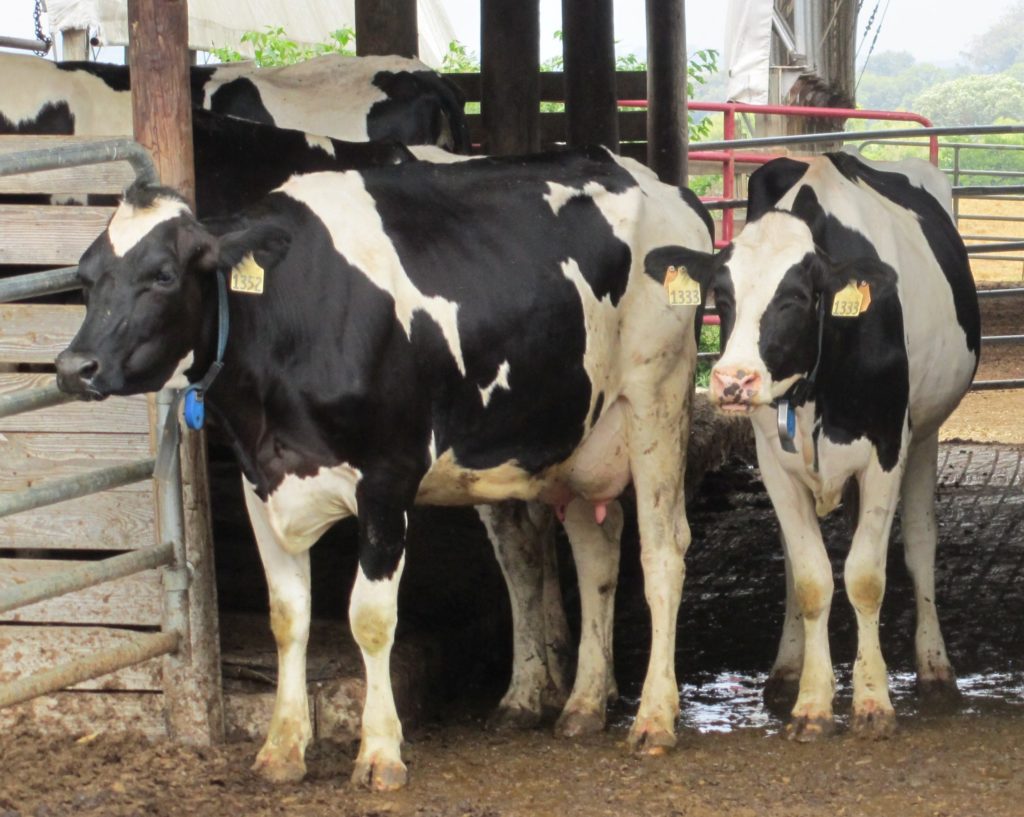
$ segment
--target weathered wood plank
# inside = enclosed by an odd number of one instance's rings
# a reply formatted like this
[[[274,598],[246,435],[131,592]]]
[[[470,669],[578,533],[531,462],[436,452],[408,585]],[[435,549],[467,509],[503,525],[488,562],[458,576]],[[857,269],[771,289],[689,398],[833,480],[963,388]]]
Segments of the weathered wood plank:
[[[0,433],[0,491],[16,491],[25,489],[43,480],[81,474],[93,470],[151,457],[149,433],[111,435],[107,434],[81,433],[75,435],[27,432]],[[146,480],[113,490],[117,492],[152,492],[151,482]]]
[[[4,235],[4,241],[0,243],[0,264],[72,265],[77,263],[81,255],[105,228],[114,209],[108,207],[25,205],[0,205],[0,235]]]
[[[30,511],[23,512],[0,518],[0,542],[5,549],[90,550],[132,550],[156,544],[154,500],[150,492],[142,491],[132,492],[116,491],[97,494]]]
[[[102,651],[118,647],[139,634],[135,631],[96,627],[70,627],[0,626],[0,684]],[[131,691],[162,691],[162,659],[156,658],[137,665],[84,682],[71,688],[77,690]]]
[[[85,311],[84,306],[66,306],[15,304],[0,304],[0,363],[53,363],[57,355],[67,347],[84,319]]]
[[[0,192],[7,194],[23,194],[54,193],[81,196],[89,193],[120,194],[136,177],[128,162],[115,162],[6,176],[0,176]],[[0,140],[0,154],[66,146],[98,141],[95,137],[90,137],[23,135],[19,136],[1,135]]]
[[[25,703],[0,710],[0,729],[7,730],[20,726],[42,734],[72,736],[83,736],[98,732],[130,732],[152,738],[167,737],[164,712],[165,702],[164,695],[144,692],[109,694],[98,692],[63,692],[37,698]]]
[[[0,432],[28,431],[114,433],[134,432],[147,433],[149,428],[149,417],[146,395],[127,397],[113,397],[100,403],[79,401],[24,413],[0,419]],[[22,392],[46,386],[53,382],[53,374],[8,374],[0,373],[0,396]]]
[[[137,574],[38,603],[0,615],[3,621],[23,623],[53,623],[158,626],[162,620],[162,594],[161,571],[149,570]],[[83,563],[69,560],[0,559],[0,589],[63,572]]]

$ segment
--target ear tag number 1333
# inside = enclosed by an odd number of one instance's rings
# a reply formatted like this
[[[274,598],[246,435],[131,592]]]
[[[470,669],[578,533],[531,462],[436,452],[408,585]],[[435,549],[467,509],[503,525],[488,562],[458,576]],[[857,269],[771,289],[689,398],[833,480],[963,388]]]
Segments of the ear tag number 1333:
[[[700,306],[702,302],[700,284],[690,276],[685,266],[667,266],[664,283],[669,305],[674,306]]]
[[[849,318],[855,318],[867,310],[871,302],[870,286],[866,283],[857,284],[852,279],[847,286],[837,292],[834,296],[831,312],[832,317]]]

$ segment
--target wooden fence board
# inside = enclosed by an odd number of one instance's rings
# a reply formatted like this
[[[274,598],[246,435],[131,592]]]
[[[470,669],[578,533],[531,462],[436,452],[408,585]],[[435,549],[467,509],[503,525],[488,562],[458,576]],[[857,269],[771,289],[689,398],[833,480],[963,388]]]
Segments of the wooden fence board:
[[[139,634],[135,631],[96,627],[68,627],[0,626],[0,683],[8,682],[100,651],[118,647]],[[137,665],[84,682],[71,688],[75,690],[134,691],[162,691],[162,658],[158,657]]]
[[[76,333],[84,318],[85,306],[63,306],[20,304],[0,304],[0,363],[33,363],[52,364],[58,354],[66,348]]]
[[[150,491],[117,491],[96,494],[38,509],[0,518],[0,548],[9,549],[98,550],[132,550],[156,544],[154,500]]]
[[[32,486],[43,480],[79,475],[89,471],[132,462],[151,457],[149,433],[111,435],[107,434],[83,433],[71,435],[56,433],[12,432],[0,434],[0,491],[18,491]],[[151,492],[151,481],[145,480],[113,490],[119,492]]]
[[[0,432],[41,431],[68,433],[83,432],[100,433],[149,432],[149,414],[145,394],[129,397],[112,397],[102,402],[91,402],[79,401],[23,413],[0,419]],[[52,384],[54,379],[53,374],[10,374],[0,373],[0,396],[22,392]]]
[[[53,193],[80,196],[90,193],[119,194],[136,178],[134,172],[128,162],[117,162],[66,168],[0,177],[0,193],[11,194],[22,194]],[[64,146],[98,140],[72,136],[2,135],[0,139],[0,154]]]
[[[4,235],[4,241],[0,242],[0,264],[70,265],[77,264],[81,255],[105,228],[114,209],[107,207],[28,205],[9,205],[0,205],[0,235]]]
[[[82,737],[96,732],[107,733],[130,732],[152,738],[167,737],[164,712],[165,700],[163,694],[145,693],[131,693],[105,694],[97,692],[62,692],[37,698],[19,705],[0,709],[0,729],[7,731],[18,727],[27,728],[33,733],[78,737]]]
[[[9,622],[159,626],[162,620],[163,595],[160,569],[154,569],[41,602],[0,615],[0,619]],[[0,559],[0,589],[63,572],[83,563],[63,560],[17,559]]]

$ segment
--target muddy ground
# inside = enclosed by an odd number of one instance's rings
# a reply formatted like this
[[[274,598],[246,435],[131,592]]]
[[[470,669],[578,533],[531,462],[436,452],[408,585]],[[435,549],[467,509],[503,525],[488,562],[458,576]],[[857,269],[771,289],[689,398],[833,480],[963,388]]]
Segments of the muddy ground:
[[[689,512],[694,535],[680,620],[677,659],[682,701],[679,747],[663,758],[638,758],[628,753],[623,740],[636,705],[646,660],[648,632],[634,528],[627,529],[616,615],[616,672],[622,693],[606,733],[579,741],[556,740],[547,729],[518,734],[487,732],[483,721],[507,679],[508,647],[499,576],[468,518],[426,513],[422,538],[443,540],[417,559],[412,549],[403,596],[404,632],[431,629],[451,619],[492,623],[447,631],[441,640],[452,677],[444,678],[433,711],[406,732],[410,786],[396,795],[370,795],[347,785],[355,748],[319,742],[310,749],[308,780],[295,786],[271,787],[248,772],[258,745],[250,741],[197,749],[110,733],[40,738],[25,730],[0,736],[0,817],[119,815],[389,815],[492,817],[588,815],[738,815],[815,815],[1020,817],[1024,809],[1024,483],[1018,397],[994,394],[975,401],[978,411],[962,411],[940,452],[938,598],[949,650],[965,697],[957,711],[921,712],[913,693],[911,592],[896,529],[881,631],[901,724],[894,738],[867,743],[846,732],[814,745],[791,745],[780,736],[783,723],[760,706],[760,688],[771,662],[782,617],[783,567],[774,518],[755,467],[740,460],[707,477]],[[850,708],[849,668],[856,649],[853,617],[842,591],[842,562],[848,537],[843,520],[836,514],[824,523],[837,589],[830,625],[839,684],[836,709],[842,727]],[[240,610],[263,594],[254,555],[242,546],[227,560],[218,558],[223,603]],[[327,569],[343,548],[336,542],[314,552],[318,616],[343,616],[345,573]],[[413,564],[426,558],[472,579],[463,584],[436,588]],[[986,334],[1006,333],[1019,324],[1020,304],[1003,301],[986,319]],[[1002,351],[985,359],[985,377],[1021,376],[1020,356]],[[561,543],[570,618],[576,618],[571,564]],[[239,521],[228,512],[219,522],[228,531]]]

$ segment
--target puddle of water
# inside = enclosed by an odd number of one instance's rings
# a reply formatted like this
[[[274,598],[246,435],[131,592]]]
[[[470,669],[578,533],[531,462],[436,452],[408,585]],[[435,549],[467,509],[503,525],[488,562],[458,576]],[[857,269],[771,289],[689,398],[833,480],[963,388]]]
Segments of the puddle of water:
[[[700,733],[729,732],[740,729],[763,729],[768,736],[783,729],[784,722],[766,710],[762,701],[762,691],[767,679],[767,673],[742,673],[725,671],[702,674],[680,686],[681,711],[677,729],[696,731]],[[1024,716],[1024,670],[1019,671],[970,674],[957,679],[964,700],[954,716],[973,715],[1001,711]],[[890,672],[890,692],[898,717],[917,717],[920,713],[915,689],[916,677],[913,672]],[[837,666],[836,722],[842,726],[848,726],[852,692],[850,685],[851,665]],[[638,697],[623,696],[609,718],[614,726],[629,727],[639,705]]]

